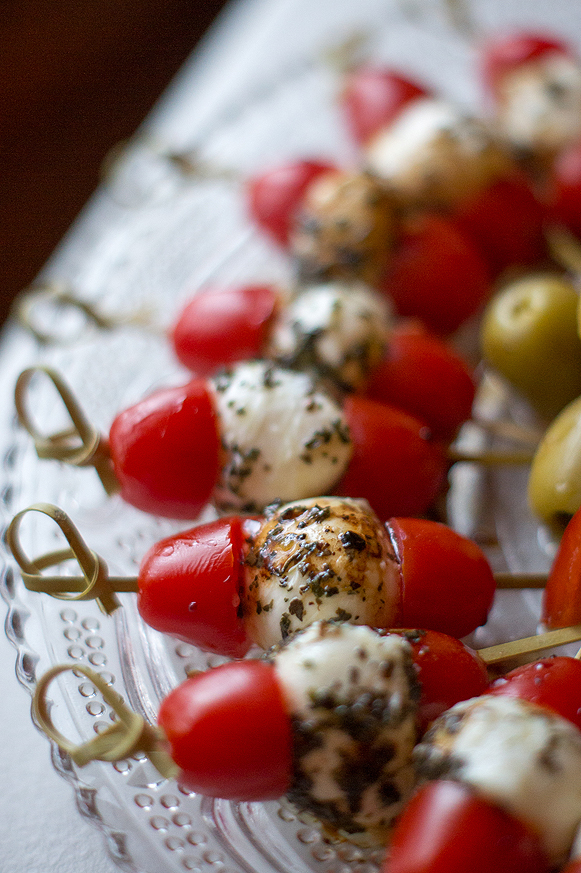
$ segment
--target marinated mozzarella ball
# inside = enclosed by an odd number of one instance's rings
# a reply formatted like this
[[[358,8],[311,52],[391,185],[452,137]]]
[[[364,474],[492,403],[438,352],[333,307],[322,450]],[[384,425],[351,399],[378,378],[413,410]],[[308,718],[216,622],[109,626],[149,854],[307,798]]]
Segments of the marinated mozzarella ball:
[[[381,362],[385,354],[391,326],[391,312],[385,297],[360,281],[348,282],[334,281],[305,287],[283,308],[272,330],[266,356],[275,358],[284,366],[305,370],[312,369],[351,390],[361,388],[372,370]]]
[[[513,161],[485,123],[450,103],[434,98],[421,98],[411,102],[390,126],[384,129],[371,140],[366,151],[366,161],[371,171],[384,179],[399,202],[406,206],[425,206],[448,207],[453,206],[471,197],[511,171]]]
[[[265,361],[255,361],[242,364],[215,377],[210,383],[213,392],[221,430],[222,462],[220,476],[214,492],[214,500],[220,511],[260,511],[275,498],[287,501],[330,491],[346,470],[352,450],[348,427],[340,406],[332,397],[317,389],[309,375],[284,369]]]
[[[359,278],[371,285],[377,284],[384,271],[386,262],[394,242],[394,213],[392,201],[383,182],[366,173],[352,173],[338,170],[321,175],[310,186],[295,223],[290,240],[291,249],[298,262],[301,278],[306,281]]]
[[[401,636],[385,634],[367,627],[318,622],[275,650],[273,661],[293,726],[293,775],[288,798],[295,807],[314,816],[334,835],[347,835],[350,841],[373,845],[384,845],[395,817],[400,813],[414,786],[415,778],[411,758],[416,736],[416,713],[419,688],[412,660],[411,646]]]
[[[581,732],[571,723],[560,716],[525,700],[487,695],[455,705],[436,721],[414,753],[420,777],[454,779],[470,785],[487,798],[529,825],[540,837],[548,857],[555,863],[561,863],[568,855],[581,819]]]
[[[386,531],[365,501],[335,497],[320,497],[284,505],[266,517],[246,556],[244,591],[242,605],[247,635],[257,644],[265,649],[319,619],[334,619],[380,627],[393,626],[399,602],[400,580],[398,563]]]
[[[581,137],[581,66],[574,60],[561,52],[555,51],[536,58],[530,62],[522,64],[504,75],[497,85],[497,123],[504,136],[519,153],[551,159],[559,151]]]

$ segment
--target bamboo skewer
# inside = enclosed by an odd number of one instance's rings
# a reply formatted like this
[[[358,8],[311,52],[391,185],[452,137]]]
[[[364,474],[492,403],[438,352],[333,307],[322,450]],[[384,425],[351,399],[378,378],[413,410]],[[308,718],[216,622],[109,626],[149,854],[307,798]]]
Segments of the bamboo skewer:
[[[98,432],[86,417],[78,401],[59,373],[48,367],[36,366],[28,368],[21,373],[15,386],[15,404],[19,423],[33,438],[38,457],[45,459],[57,460],[77,466],[94,466],[108,495],[119,493],[120,486],[113,467],[106,437]],[[41,434],[33,421],[28,408],[28,390],[33,377],[39,373],[49,378],[59,395],[71,420],[71,427],[52,434]],[[485,466],[504,465],[529,465],[535,456],[531,433],[518,429],[513,431],[513,439],[525,443],[527,448],[511,450],[481,449],[473,450],[448,447],[447,456],[451,465],[457,463],[474,463]]]
[[[96,600],[102,610],[109,614],[121,606],[117,593],[137,593],[139,589],[138,577],[127,576],[123,577],[109,576],[106,564],[103,559],[89,548],[72,522],[64,512],[51,504],[39,503],[19,512],[10,523],[6,533],[6,542],[19,566],[25,587],[29,590],[66,600]],[[581,624],[568,627],[478,650],[479,655],[487,665],[495,665],[519,656],[534,654],[546,649],[564,645],[581,639]],[[21,545],[19,538],[19,527],[24,516],[31,511],[39,512],[51,518],[60,528],[68,543],[68,548],[60,549],[34,559],[28,558]],[[498,574],[496,578],[499,586],[506,589],[542,588],[547,578],[542,574],[514,576],[509,574]],[[64,563],[75,559],[83,575],[44,575],[44,570]]]
[[[534,654],[551,648],[569,644],[581,640],[581,624],[550,631],[537,635],[516,640],[477,650],[480,658],[489,666],[498,664],[504,661],[508,661],[518,656]]]

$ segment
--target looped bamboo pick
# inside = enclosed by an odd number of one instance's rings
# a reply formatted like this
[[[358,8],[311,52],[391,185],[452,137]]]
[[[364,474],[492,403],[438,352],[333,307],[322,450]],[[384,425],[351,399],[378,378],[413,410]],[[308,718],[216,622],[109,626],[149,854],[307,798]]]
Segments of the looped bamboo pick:
[[[39,458],[63,461],[76,466],[94,466],[107,493],[112,494],[119,492],[119,484],[109,454],[106,440],[85,416],[73,393],[57,372],[48,367],[34,366],[23,371],[18,378],[15,389],[15,402],[17,414],[20,423],[33,439]],[[28,390],[33,377],[43,374],[53,383],[71,419],[71,427],[51,434],[43,434],[36,426],[29,412],[28,405]]]
[[[61,664],[49,669],[39,680],[33,700],[33,713],[36,723],[62,750],[69,754],[75,764],[82,767],[94,760],[115,762],[142,752],[148,757],[161,775],[169,779],[178,776],[179,770],[164,747],[164,734],[159,728],[147,724],[142,717],[128,708],[118,693],[109,686],[98,673],[83,665],[73,664]],[[89,741],[78,745],[74,744],[55,728],[50,715],[47,694],[50,683],[59,675],[69,670],[82,673],[96,688],[101,694],[105,703],[111,707],[117,716],[115,722]]]
[[[110,577],[105,562],[96,553],[89,549],[78,531],[66,513],[51,504],[39,503],[21,511],[13,518],[6,532],[6,542],[19,566],[24,584],[29,590],[47,593],[58,599],[67,600],[96,600],[100,608],[108,615],[121,605],[115,591],[137,590],[133,582],[129,579],[123,577],[118,579]],[[69,547],[51,552],[31,560],[23,550],[19,535],[21,520],[31,511],[43,513],[55,521],[68,541]],[[82,572],[81,576],[46,575],[42,571],[63,564],[74,559]]]

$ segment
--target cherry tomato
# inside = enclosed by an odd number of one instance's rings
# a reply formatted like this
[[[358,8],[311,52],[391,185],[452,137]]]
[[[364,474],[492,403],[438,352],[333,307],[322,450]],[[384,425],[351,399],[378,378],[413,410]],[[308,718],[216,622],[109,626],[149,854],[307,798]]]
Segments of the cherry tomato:
[[[493,682],[487,693],[518,698],[526,700],[549,709],[567,719],[581,729],[581,661],[571,657],[561,656],[554,656],[521,666],[515,669]]]
[[[291,729],[280,686],[272,666],[262,661],[248,660],[231,662],[193,676],[175,688],[161,703],[158,720],[169,742],[172,758],[182,771],[179,782],[190,790],[209,796],[246,801],[274,799],[284,795],[289,787],[291,775]]]
[[[570,862],[566,866],[561,869],[561,873],[581,873],[581,858],[577,858],[577,859]]]
[[[219,468],[219,442],[218,427],[214,405],[205,381],[196,379],[183,386],[160,390],[119,414],[112,423],[109,436],[110,453],[124,500],[143,511],[174,518],[195,518],[208,501],[217,480]]]
[[[333,165],[324,162],[309,160],[301,160],[270,169],[250,179],[247,186],[249,207],[251,218],[272,238],[283,247],[287,246],[294,216],[299,208],[309,186],[318,176],[335,169]]]
[[[426,784],[418,790],[406,807],[394,831],[383,873],[479,873],[548,873],[550,866],[541,848],[539,840],[523,823],[481,797],[469,787],[452,781],[440,780]]]
[[[434,630],[411,630],[402,632],[414,650],[413,657],[421,687],[421,695],[418,707],[418,721],[420,733],[423,733],[432,721],[456,703],[480,695],[488,689],[489,682],[486,666],[476,652],[454,637]]]
[[[348,469],[335,490],[336,494],[367,499],[379,518],[383,520],[395,515],[407,516],[423,514],[441,491],[446,480],[447,470],[446,456],[442,446],[431,440],[429,429],[423,422],[400,409],[357,395],[350,395],[345,400],[343,410],[348,423],[354,448]]]
[[[485,258],[493,276],[512,265],[530,265],[540,262],[546,255],[546,245],[543,231],[547,212],[546,206],[538,200],[528,182],[522,177],[515,175],[513,177],[499,180],[459,207],[456,216],[457,225],[476,245]]]
[[[347,75],[341,95],[341,106],[351,133],[357,143],[364,146],[374,134],[384,127],[390,124],[408,102],[419,97],[428,96],[429,92],[426,88],[388,69],[381,69],[364,66],[356,69]]]
[[[243,579],[243,545],[244,535],[240,516],[218,520],[161,540],[148,551],[141,562],[139,573],[138,609],[145,622],[159,631],[173,635],[205,650],[234,658],[244,657],[250,645],[238,608],[240,604],[240,589]]]
[[[528,32],[503,35],[493,38],[484,43],[481,54],[482,60],[482,72],[484,83],[492,94],[496,93],[502,79],[508,74],[523,64],[530,62],[546,54],[559,53],[571,56],[573,51],[562,41],[554,38],[549,38],[544,34]]]
[[[416,518],[390,518],[385,524],[400,562],[402,585],[400,622],[402,626],[426,627],[457,637],[465,636],[487,620],[496,589],[494,577],[488,561],[477,544],[441,523]]]
[[[564,531],[543,593],[542,622],[549,630],[581,623],[581,510],[578,510],[571,518]]]
[[[581,141],[563,150],[556,159],[553,165],[550,216],[554,222],[566,225],[576,236],[581,236]]]
[[[489,273],[482,256],[472,241],[448,218],[434,214],[425,213],[408,220],[404,225],[400,241],[390,260],[382,286],[393,302],[398,313],[402,316],[418,318],[438,335],[450,334],[479,309],[490,293]]]
[[[219,369],[240,361],[260,357],[267,335],[268,328],[277,308],[278,298],[274,287],[267,285],[245,285],[219,288],[205,288],[195,295],[187,304],[178,317],[171,333],[171,338],[177,358],[183,365],[200,376],[210,375]]]
[[[366,390],[366,395],[381,402],[402,408],[428,423],[435,438],[449,441],[453,439],[462,423],[471,417],[476,386],[470,368],[458,354],[438,337],[430,333],[417,322],[408,322],[395,327],[390,336],[387,354],[383,361],[373,372]]]

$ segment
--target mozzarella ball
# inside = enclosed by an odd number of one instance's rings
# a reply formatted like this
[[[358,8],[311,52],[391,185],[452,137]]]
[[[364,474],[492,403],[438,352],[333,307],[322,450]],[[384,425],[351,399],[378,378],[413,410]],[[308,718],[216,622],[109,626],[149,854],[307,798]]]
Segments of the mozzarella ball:
[[[345,282],[335,281],[304,287],[281,311],[272,329],[267,356],[275,358],[284,366],[306,370],[312,369],[331,379],[347,389],[354,390],[362,387],[371,371],[381,362],[385,354],[392,323],[391,311],[386,298],[361,282]]]
[[[581,65],[560,52],[553,52],[519,66],[505,75],[499,83],[497,97],[497,122],[502,133],[518,152],[551,159],[559,151],[581,137]]]
[[[319,619],[347,620],[353,623],[381,627],[393,626],[399,605],[400,589],[400,568],[386,531],[365,501],[336,497],[318,497],[284,505],[268,516],[254,539],[246,557],[244,590],[242,605],[248,637],[265,649]]]
[[[421,776],[432,778],[452,778],[470,785],[484,796],[527,824],[539,835],[548,857],[553,863],[562,863],[570,851],[581,817],[581,731],[561,716],[523,700],[508,697],[484,696],[456,705],[435,722],[414,755]]]
[[[476,194],[513,169],[511,158],[484,122],[445,101],[426,97],[412,102],[405,108],[392,125],[381,131],[372,139],[366,150],[366,160],[371,171],[384,179],[399,202],[406,206],[450,207],[458,204]]]
[[[360,279],[371,285],[377,284],[385,269],[386,262],[394,242],[394,215],[393,204],[382,181],[366,173],[357,172],[333,171],[318,177],[309,188],[290,238],[291,249],[298,262],[299,272],[303,281],[316,281],[328,279]]]
[[[219,419],[222,451],[222,465],[219,480],[214,492],[214,502],[221,511],[257,512],[276,499],[287,501],[330,491],[346,470],[352,450],[348,427],[340,406],[331,396],[317,389],[311,378],[306,374],[283,369],[265,361],[255,361],[242,364],[217,376],[210,382]]]
[[[414,786],[415,778],[411,758],[416,736],[416,713],[419,689],[413,664],[411,646],[400,636],[383,634],[368,627],[317,622],[276,651],[273,660],[293,726],[293,776],[288,798],[295,807],[316,817],[331,835],[344,837],[364,845],[384,845],[396,816],[400,813]]]

